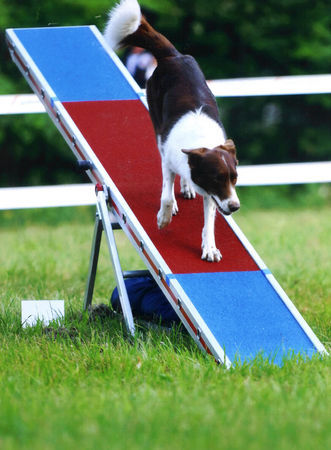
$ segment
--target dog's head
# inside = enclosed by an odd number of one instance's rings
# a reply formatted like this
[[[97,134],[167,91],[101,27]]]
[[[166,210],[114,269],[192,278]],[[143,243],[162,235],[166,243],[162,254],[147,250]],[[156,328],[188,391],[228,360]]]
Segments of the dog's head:
[[[212,149],[201,148],[190,150],[182,150],[188,157],[188,162],[191,172],[192,181],[200,188],[202,194],[206,193],[212,197],[216,204],[218,210],[228,216],[240,208],[240,203],[235,188],[237,180],[237,172],[236,168],[238,164],[236,156],[236,148],[234,142],[229,138],[225,143]]]

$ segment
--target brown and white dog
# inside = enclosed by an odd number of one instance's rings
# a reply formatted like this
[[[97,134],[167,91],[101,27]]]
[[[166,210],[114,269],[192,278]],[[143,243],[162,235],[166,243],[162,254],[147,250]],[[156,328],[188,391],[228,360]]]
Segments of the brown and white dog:
[[[154,29],[143,16],[137,0],[123,0],[109,12],[109,18],[104,34],[106,40],[113,49],[129,45],[143,48],[151,52],[157,61],[157,67],[147,83],[147,98],[150,116],[153,123],[162,160],[163,183],[160,209],[157,215],[157,222],[160,229],[171,223],[173,215],[177,214],[178,208],[174,193],[174,180],[177,173],[181,178],[181,191],[186,198],[194,198],[196,192],[203,196],[204,210],[204,226],[202,232],[202,259],[219,262],[222,254],[215,246],[214,227],[216,209],[223,214],[228,215],[239,209],[240,203],[235,190],[237,171],[236,149],[232,140],[226,138],[224,129],[219,118],[219,113],[215,99],[207,85],[203,74],[194,58],[180,53],[165,37]]]

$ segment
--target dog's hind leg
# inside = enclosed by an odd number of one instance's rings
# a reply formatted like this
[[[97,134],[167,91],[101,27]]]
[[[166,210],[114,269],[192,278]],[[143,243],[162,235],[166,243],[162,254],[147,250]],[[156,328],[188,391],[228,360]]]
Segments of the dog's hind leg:
[[[178,208],[174,193],[174,187],[175,173],[170,170],[165,163],[162,162],[162,166],[163,182],[161,198],[161,204],[160,209],[157,215],[157,223],[159,228],[161,229],[168,225],[172,221],[172,216],[177,214]]]
[[[221,260],[222,256],[220,252],[216,247],[215,240],[214,229],[216,209],[216,205],[210,196],[205,195],[203,198],[204,212],[204,226],[202,232],[202,256],[201,258],[211,262],[218,262]]]
[[[188,199],[192,199],[196,197],[196,193],[194,188],[191,182],[187,178],[181,177],[180,181],[181,191],[182,195],[183,193],[184,198]]]

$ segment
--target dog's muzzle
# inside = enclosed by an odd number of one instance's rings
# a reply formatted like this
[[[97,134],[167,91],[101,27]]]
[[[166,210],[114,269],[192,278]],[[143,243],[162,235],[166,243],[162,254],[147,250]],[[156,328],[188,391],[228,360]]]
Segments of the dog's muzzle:
[[[234,212],[238,210],[240,208],[240,204],[239,201],[235,201],[229,200],[227,203],[227,210],[223,208],[220,202],[217,197],[213,196],[211,196],[216,205],[217,211],[225,215],[230,215]]]

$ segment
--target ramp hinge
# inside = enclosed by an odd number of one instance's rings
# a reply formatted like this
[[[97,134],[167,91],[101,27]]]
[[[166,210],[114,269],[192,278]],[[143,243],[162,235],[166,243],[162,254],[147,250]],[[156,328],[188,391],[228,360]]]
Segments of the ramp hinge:
[[[91,161],[87,160],[79,160],[77,163],[79,171],[83,172],[94,169],[94,165]],[[73,141],[74,146],[75,145],[75,141]]]
[[[103,192],[105,197],[105,200],[106,204],[110,205],[111,199],[111,193],[110,189],[104,184],[98,183],[95,185],[95,189],[96,193],[101,192]]]

